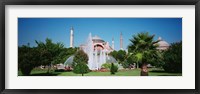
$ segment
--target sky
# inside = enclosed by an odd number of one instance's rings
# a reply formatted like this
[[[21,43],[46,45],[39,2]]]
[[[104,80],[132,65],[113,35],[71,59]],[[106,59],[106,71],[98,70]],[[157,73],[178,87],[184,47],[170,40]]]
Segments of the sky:
[[[90,32],[93,36],[97,35],[105,41],[109,42],[110,46],[112,42],[112,38],[114,38],[115,46],[115,50],[119,50],[120,48],[120,34],[122,31],[123,39],[123,47],[125,50],[130,43],[129,39],[130,40],[132,37],[132,35],[136,35],[137,33],[144,32],[150,32],[148,33],[155,36],[154,40],[157,40],[159,36],[160,37],[164,40],[169,43],[178,42],[182,40],[182,18],[18,18],[18,46],[27,45],[29,42],[31,47],[36,46],[35,40],[44,42],[46,38],[50,38],[54,42],[59,42],[63,43],[65,47],[69,47],[70,43],[70,29],[73,25],[74,31],[74,45],[75,47],[79,47],[79,45],[85,43]]]

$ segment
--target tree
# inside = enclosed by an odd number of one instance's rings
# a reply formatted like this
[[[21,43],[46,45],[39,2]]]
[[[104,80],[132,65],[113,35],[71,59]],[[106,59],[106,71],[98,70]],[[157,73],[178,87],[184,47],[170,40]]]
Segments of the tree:
[[[105,63],[101,65],[102,68],[109,69],[111,68],[111,63]]]
[[[78,63],[83,62],[87,64],[89,59],[87,55],[83,50],[80,50],[76,52],[73,60],[72,67],[75,67]]]
[[[24,45],[20,47],[18,47],[18,57],[19,55],[18,60],[18,69],[21,70],[22,74],[28,76],[26,75],[30,75],[31,72],[34,67],[39,66],[40,59],[39,57],[37,48],[33,47],[32,48],[28,45]]]
[[[117,54],[118,52],[114,50],[115,51],[110,52],[109,55],[113,56],[116,60],[117,58]]]
[[[126,59],[126,51],[122,50],[118,50],[120,51],[114,51],[108,54],[114,57],[115,59],[121,63]]]
[[[114,57],[118,62],[118,63],[123,64],[121,65],[125,68],[127,68],[133,63],[131,59],[133,59],[126,56],[128,56],[126,52],[127,51],[121,50],[117,51],[114,51],[108,54]]]
[[[115,65],[113,64],[115,63],[111,63],[111,65],[110,70],[111,74],[116,74],[114,73],[118,71],[118,67]]]
[[[116,59],[121,63],[125,60],[126,56],[126,52],[124,50],[120,50],[117,52],[117,56]]]
[[[130,39],[131,44],[128,46],[129,52],[133,53],[130,55],[134,58],[136,58],[136,60],[142,64],[141,69],[141,75],[147,76],[148,75],[147,64],[154,62],[157,62],[157,59],[159,59],[158,55],[159,56],[160,56],[158,51],[156,48],[159,46],[155,43],[159,42],[157,41],[152,40],[154,39],[154,35],[149,35],[149,33],[147,32],[141,32],[143,33],[139,33],[135,36],[134,34],[132,37],[132,39]]]
[[[72,47],[68,48],[63,48],[58,56],[53,60],[53,64],[58,64],[63,63],[71,56],[75,54],[78,48],[74,47],[76,48],[70,48]]]
[[[37,43],[37,46],[40,52],[41,60],[41,65],[46,65],[48,66],[48,70],[47,73],[49,73],[50,68],[53,61],[54,60],[56,60],[57,56],[59,56],[60,53],[64,47],[65,46],[61,43],[53,43],[51,39],[47,38],[45,41],[45,43],[43,42],[34,41]]]
[[[128,68],[132,67],[132,66],[135,62],[135,60],[130,54],[129,52],[125,59],[123,63],[122,64],[123,68]]]
[[[78,62],[80,63],[76,63],[78,64],[74,67],[73,72],[77,74],[82,74],[83,77],[84,75],[84,74],[89,72],[90,71],[88,67],[85,62]]]
[[[73,69],[73,72],[78,74],[82,74],[82,76],[86,73],[88,73],[90,71],[87,65],[86,65],[88,61],[88,57],[86,53],[82,50],[78,50],[80,51],[77,51],[74,57],[72,65]]]
[[[172,43],[170,47],[169,46],[168,50],[165,51],[163,56],[164,58],[164,63],[163,67],[165,71],[170,72],[182,72],[182,42],[178,42],[176,43]]]
[[[142,53],[138,52],[136,52],[134,56],[135,59],[137,63],[137,68],[139,68],[139,64],[138,64],[141,60],[142,62],[142,55],[143,57]]]

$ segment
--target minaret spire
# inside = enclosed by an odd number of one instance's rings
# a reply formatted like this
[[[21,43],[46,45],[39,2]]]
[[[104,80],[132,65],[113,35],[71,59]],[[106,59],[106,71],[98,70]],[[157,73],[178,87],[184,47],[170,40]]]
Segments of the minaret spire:
[[[123,50],[123,38],[122,33],[121,31],[120,38],[120,49]]]
[[[114,38],[112,38],[112,48],[114,51]]]
[[[73,47],[74,45],[74,28],[72,26],[70,29],[70,47]]]

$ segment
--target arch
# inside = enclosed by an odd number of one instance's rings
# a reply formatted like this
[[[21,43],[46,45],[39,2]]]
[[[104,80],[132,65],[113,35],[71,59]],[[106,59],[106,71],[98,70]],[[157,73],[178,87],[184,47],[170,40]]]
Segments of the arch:
[[[99,44],[94,44],[94,49],[102,49],[100,48],[104,49],[104,46],[103,45],[98,43]]]

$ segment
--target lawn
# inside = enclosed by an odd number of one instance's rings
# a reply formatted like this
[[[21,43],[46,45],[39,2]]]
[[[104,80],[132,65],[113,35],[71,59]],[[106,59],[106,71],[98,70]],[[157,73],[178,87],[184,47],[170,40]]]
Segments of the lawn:
[[[90,72],[86,74],[83,75],[86,76],[140,76],[140,69],[132,69],[130,70],[119,70],[115,75],[111,75],[110,72]],[[51,73],[49,74],[47,74],[47,70],[43,70],[36,69],[32,70],[31,75],[32,76],[81,76],[81,74],[76,74],[72,72],[57,72],[51,71]],[[182,73],[168,73],[161,69],[158,69],[153,68],[149,69],[149,76],[182,76]],[[18,75],[21,76],[22,76],[22,75],[21,71],[18,71]]]

